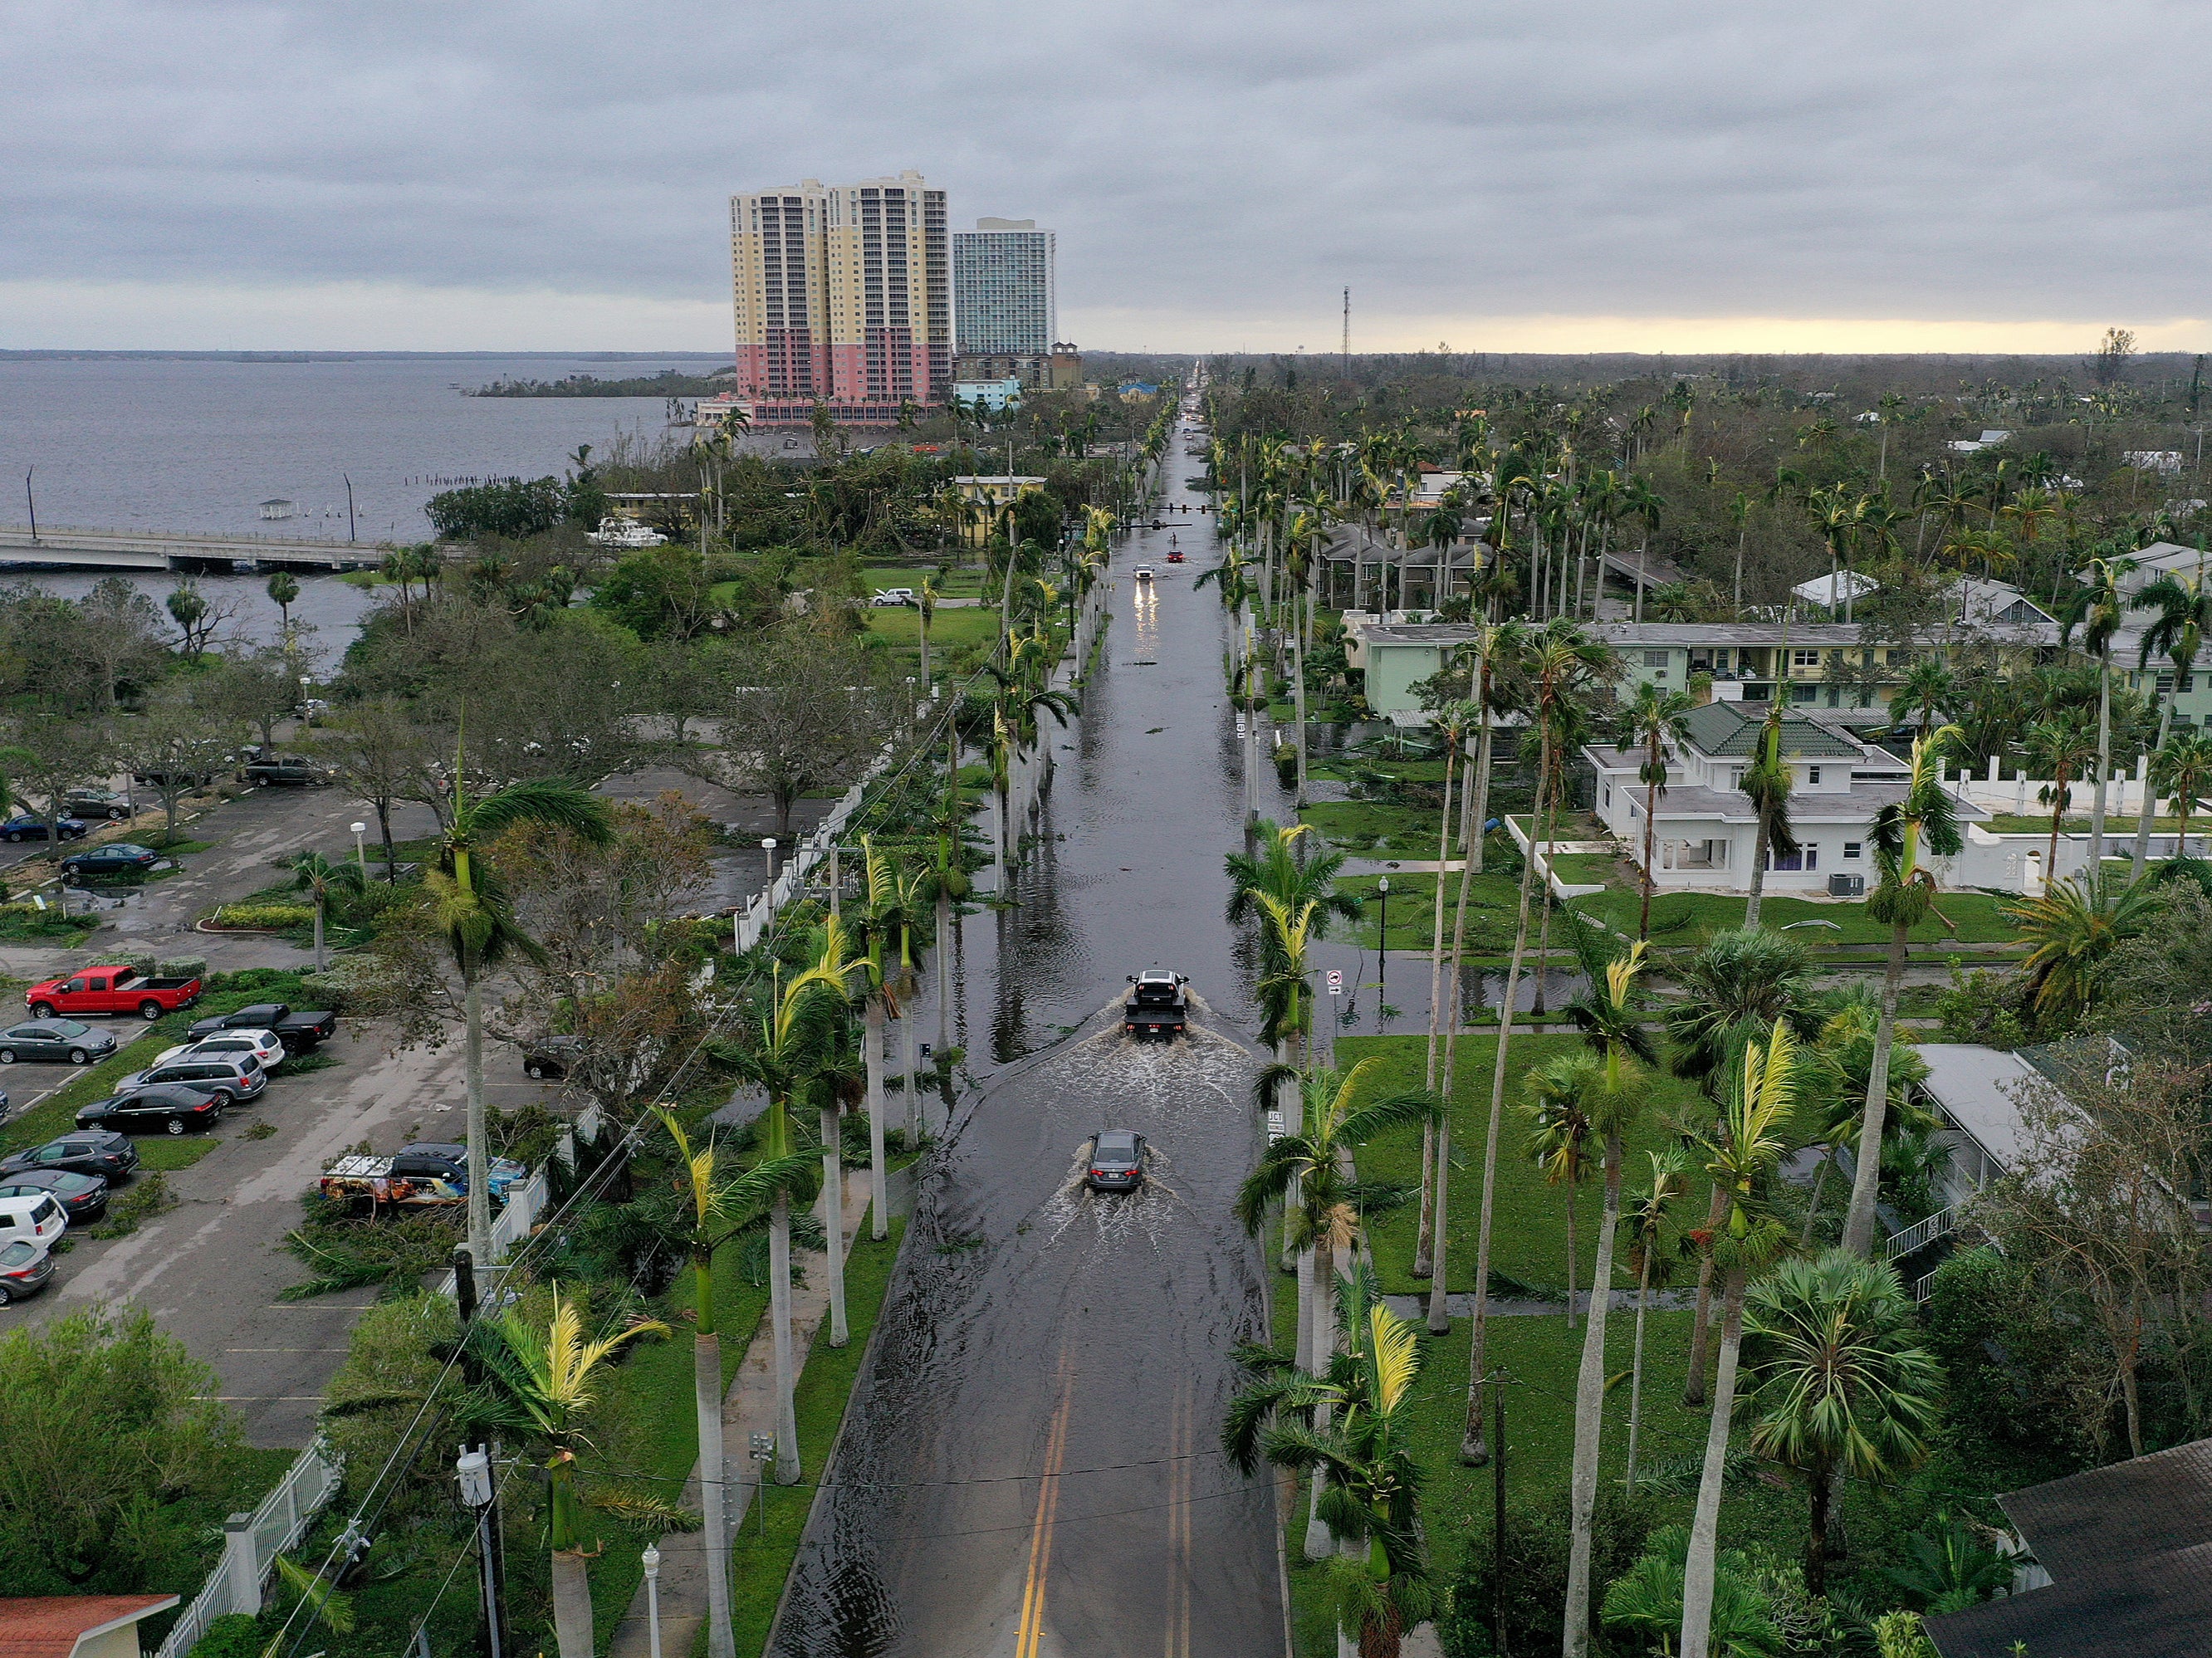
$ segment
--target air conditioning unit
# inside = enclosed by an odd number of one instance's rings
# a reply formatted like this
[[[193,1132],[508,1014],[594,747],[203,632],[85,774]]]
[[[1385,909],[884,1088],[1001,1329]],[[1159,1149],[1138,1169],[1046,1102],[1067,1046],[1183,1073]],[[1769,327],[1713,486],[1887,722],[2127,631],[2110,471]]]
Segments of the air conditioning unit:
[[[1840,898],[1863,898],[1865,891],[1865,879],[1863,876],[1846,873],[1833,873],[1828,877],[1828,892],[1830,896]]]

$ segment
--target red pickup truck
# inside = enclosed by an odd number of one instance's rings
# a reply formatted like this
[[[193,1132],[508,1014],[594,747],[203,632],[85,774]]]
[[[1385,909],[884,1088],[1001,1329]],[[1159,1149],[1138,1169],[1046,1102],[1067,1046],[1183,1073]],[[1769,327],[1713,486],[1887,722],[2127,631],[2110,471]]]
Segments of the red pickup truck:
[[[149,1021],[197,1002],[203,991],[199,978],[148,978],[126,963],[88,967],[69,976],[34,984],[25,994],[25,1003],[34,1018],[52,1018],[61,1015],[97,1015],[135,1012]]]

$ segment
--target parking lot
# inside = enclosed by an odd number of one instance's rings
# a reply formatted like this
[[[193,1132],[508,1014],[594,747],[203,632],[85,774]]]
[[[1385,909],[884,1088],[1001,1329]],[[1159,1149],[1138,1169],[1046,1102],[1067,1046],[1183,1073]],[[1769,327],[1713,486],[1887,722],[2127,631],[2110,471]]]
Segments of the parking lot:
[[[386,1151],[411,1139],[461,1139],[465,1100],[459,1039],[438,1051],[391,1052],[387,1029],[346,1021],[324,1050],[341,1063],[293,1078],[278,1068],[260,1099],[226,1114],[211,1151],[193,1166],[166,1176],[179,1204],[124,1238],[105,1241],[76,1236],[45,1293],[0,1311],[0,1330],[49,1321],[73,1309],[101,1301],[140,1305],[217,1372],[217,1395],[240,1411],[248,1442],[264,1447],[302,1447],[311,1441],[324,1388],[343,1358],[353,1321],[381,1291],[371,1287],[300,1302],[280,1302],[278,1292],[310,1275],[284,1244],[325,1163],[362,1141]],[[558,1096],[558,1085],[528,1082],[518,1051],[502,1042],[486,1043],[487,1099],[502,1109]],[[25,1100],[68,1078],[68,1066],[15,1066],[6,1080]],[[264,1121],[276,1131],[266,1139],[246,1139],[246,1131]]]

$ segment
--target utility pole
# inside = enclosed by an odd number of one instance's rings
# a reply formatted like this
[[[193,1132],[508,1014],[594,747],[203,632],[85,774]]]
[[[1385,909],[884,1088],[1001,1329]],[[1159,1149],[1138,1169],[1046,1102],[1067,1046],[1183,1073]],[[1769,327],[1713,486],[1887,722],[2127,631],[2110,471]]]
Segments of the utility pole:
[[[349,475],[342,473],[346,490],[349,507],[349,544],[356,541],[355,507],[353,492],[350,484]]]
[[[35,501],[32,481],[35,466],[27,469],[26,477],[27,501],[29,507],[31,538],[33,545],[39,544],[35,511]]]
[[[1350,290],[1348,285],[1343,288],[1343,309],[1341,355],[1341,372],[1344,378],[1349,380],[1349,330]]]

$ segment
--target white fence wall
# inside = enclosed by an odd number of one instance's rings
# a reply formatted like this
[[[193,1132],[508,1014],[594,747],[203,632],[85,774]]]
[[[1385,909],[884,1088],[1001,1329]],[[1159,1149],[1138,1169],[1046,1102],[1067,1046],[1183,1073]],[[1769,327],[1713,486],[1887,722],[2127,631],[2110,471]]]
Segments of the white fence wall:
[[[313,1517],[339,1485],[341,1469],[319,1443],[301,1454],[274,1491],[247,1516],[234,1516],[227,1527],[225,1556],[152,1658],[181,1658],[198,1640],[214,1618],[230,1613],[258,1614],[262,1604],[262,1587],[279,1555],[298,1544]]]

